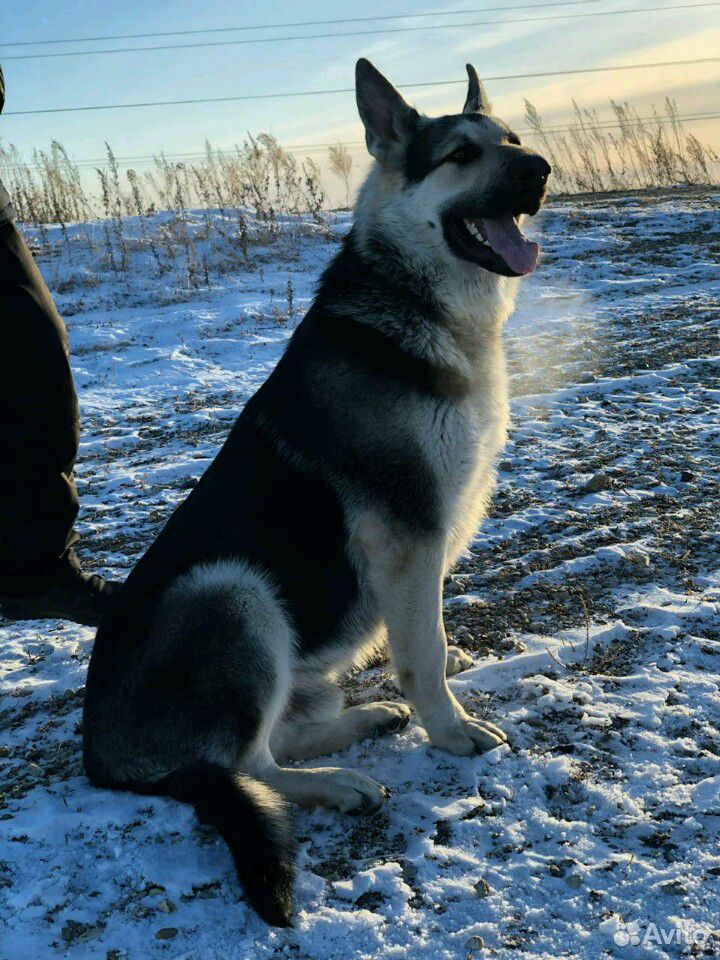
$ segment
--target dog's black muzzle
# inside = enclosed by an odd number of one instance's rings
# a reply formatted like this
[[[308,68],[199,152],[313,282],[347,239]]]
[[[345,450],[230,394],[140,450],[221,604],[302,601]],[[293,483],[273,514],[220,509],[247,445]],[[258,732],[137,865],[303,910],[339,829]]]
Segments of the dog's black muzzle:
[[[514,215],[526,214],[533,215],[538,212],[546,196],[548,179],[551,172],[551,166],[541,155],[528,152],[524,152],[513,157],[507,167],[507,198],[504,206],[506,210],[510,208]]]
[[[517,217],[523,214],[534,215],[539,211],[547,195],[548,179],[551,172],[551,166],[542,156],[526,149],[511,146],[500,148],[512,152],[504,157],[499,174],[490,188],[485,190],[475,199],[469,196],[462,199],[458,205],[466,211],[466,215],[497,217],[510,213]]]

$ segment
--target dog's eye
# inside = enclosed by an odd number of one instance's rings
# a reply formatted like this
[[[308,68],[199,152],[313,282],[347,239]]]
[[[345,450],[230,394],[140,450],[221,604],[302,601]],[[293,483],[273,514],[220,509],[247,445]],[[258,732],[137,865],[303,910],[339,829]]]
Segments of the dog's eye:
[[[478,159],[482,151],[477,147],[470,147],[466,145],[458,147],[449,154],[445,159],[459,164],[464,164],[476,159]]]
[[[520,138],[513,132],[508,132],[507,137],[508,142],[514,145],[520,146],[521,144]]]

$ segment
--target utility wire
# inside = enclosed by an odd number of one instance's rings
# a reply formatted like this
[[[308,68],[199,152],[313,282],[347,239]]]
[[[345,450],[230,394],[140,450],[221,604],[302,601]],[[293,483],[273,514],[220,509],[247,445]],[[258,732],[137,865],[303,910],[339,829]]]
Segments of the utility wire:
[[[487,27],[499,24],[542,22],[583,18],[616,16],[712,7],[720,6],[720,0],[709,0],[709,2],[696,2],[676,5],[632,8],[619,10],[548,15],[446,24],[385,28],[357,31],[352,31],[232,40],[206,41],[190,43],[68,51],[49,53],[15,54],[4,57],[4,61],[43,59],[87,56],[228,46],[265,44],[282,42],[355,37],[384,34],[393,34],[426,31],[431,30],[435,31],[474,27]]]
[[[48,108],[13,111],[6,111],[2,116],[19,116],[139,108],[231,102],[238,102],[293,98],[354,93],[354,87],[342,88],[230,96],[162,101],[148,101],[131,103],[90,105],[70,107]],[[593,67],[488,76],[483,77],[486,82],[496,82],[520,79],[528,79],[596,73],[695,65],[720,62],[720,56]],[[466,85],[467,80],[444,80],[399,84],[395,85],[402,89],[459,85]]]
[[[139,165],[152,163],[161,158],[170,162],[189,162],[206,159],[207,151],[168,154],[161,151],[153,155],[119,156],[114,158],[118,164],[124,166]],[[633,118],[643,122],[667,124],[677,122],[698,122],[720,119],[720,113],[704,112],[703,113],[683,114],[672,117],[655,115]],[[282,148],[285,152],[292,153],[317,152],[336,145],[330,141],[304,144],[292,144]],[[107,162],[107,157],[99,158],[84,158],[69,162],[74,166],[85,169],[90,169],[99,164]],[[550,134],[561,134],[570,132],[571,126],[567,125],[543,125],[543,132]],[[601,120],[593,123],[593,128],[605,130],[620,129],[621,123],[610,120]],[[211,149],[212,156],[219,157],[233,156],[237,154],[237,148]],[[361,140],[344,142],[345,147],[365,147],[365,142]],[[23,167],[42,167],[43,163],[36,161],[18,164]],[[516,128],[516,132],[523,135],[535,133],[531,128]],[[0,157],[0,167],[3,161]]]
[[[491,11],[516,10],[529,10],[551,6],[558,7],[600,2],[600,0],[548,0],[548,2],[485,7],[460,10],[436,11],[335,19],[298,21],[268,24],[229,26],[218,28],[199,28],[182,30],[66,38],[23,41],[0,41],[0,47],[16,47],[132,39],[145,39],[169,36],[179,36],[290,28],[296,27],[323,26],[380,21],[428,18],[443,16],[455,16],[479,14]]]

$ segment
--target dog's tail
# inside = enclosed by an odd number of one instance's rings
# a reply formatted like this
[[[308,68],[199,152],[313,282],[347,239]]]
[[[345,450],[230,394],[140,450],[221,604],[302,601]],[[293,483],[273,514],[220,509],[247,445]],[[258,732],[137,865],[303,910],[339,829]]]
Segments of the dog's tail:
[[[247,776],[233,772],[213,762],[199,761],[188,765],[164,778],[160,786],[163,793],[193,805],[201,822],[214,825],[226,841],[233,857],[240,882],[251,905],[268,924],[283,927],[290,926],[293,904],[294,858],[295,846],[291,833],[291,821],[287,802],[275,791],[264,784]]]

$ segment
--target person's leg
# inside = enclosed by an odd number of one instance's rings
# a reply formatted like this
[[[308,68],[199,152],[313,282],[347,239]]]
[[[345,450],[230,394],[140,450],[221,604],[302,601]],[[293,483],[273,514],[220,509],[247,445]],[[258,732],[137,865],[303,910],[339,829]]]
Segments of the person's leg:
[[[69,363],[66,329],[30,252],[12,220],[13,212],[0,184],[0,451],[0,615],[15,617],[61,616],[89,623],[95,623],[110,591],[100,578],[83,575],[71,545],[78,539],[72,527],[79,507],[72,471],[77,451],[79,431],[77,399]]]
[[[0,463],[0,570],[6,574],[22,572],[34,563],[42,563],[61,556],[76,538],[71,529],[78,510],[78,500],[72,473],[79,437],[78,405],[68,360],[68,348],[66,330],[29,251],[15,225],[11,222],[0,226],[0,428],[2,432],[2,459]]]

